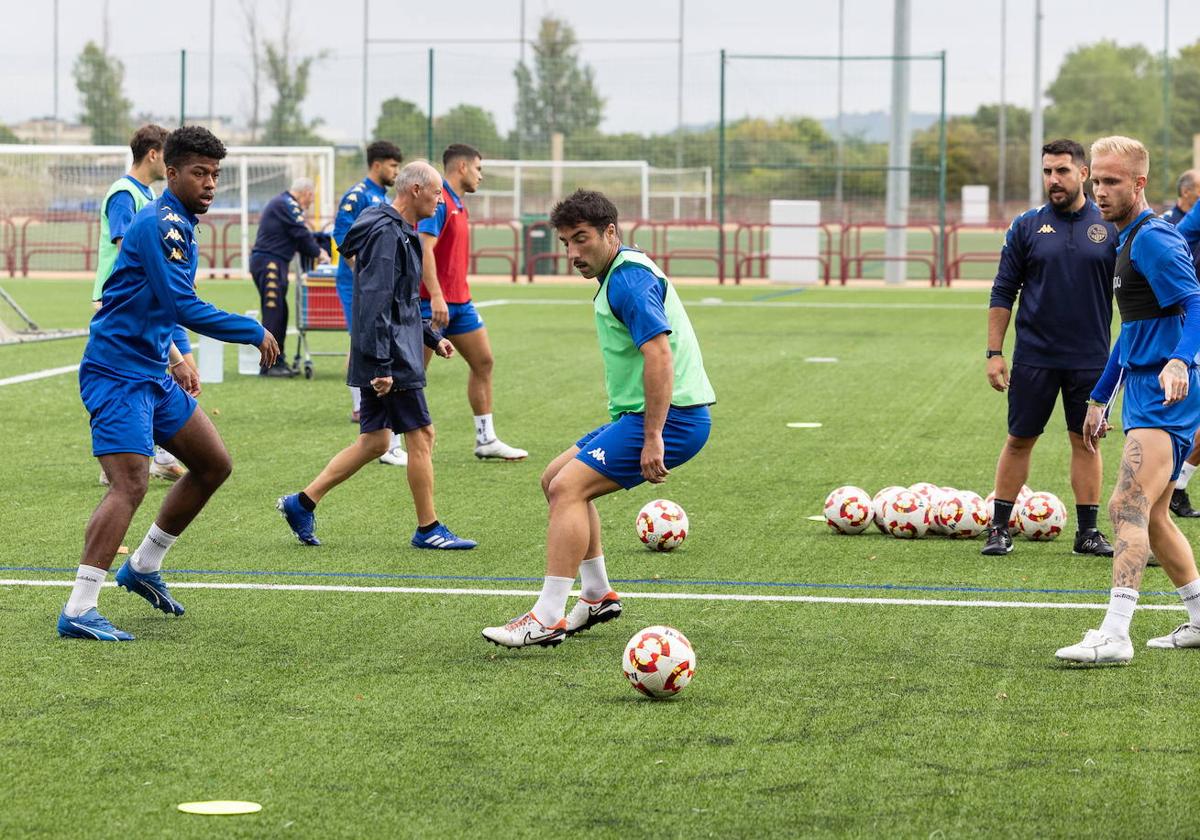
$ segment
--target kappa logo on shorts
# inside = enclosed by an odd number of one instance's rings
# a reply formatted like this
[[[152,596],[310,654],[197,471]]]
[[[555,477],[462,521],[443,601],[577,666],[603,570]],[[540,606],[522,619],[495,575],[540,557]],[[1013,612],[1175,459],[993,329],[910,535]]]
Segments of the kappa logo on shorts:
[[[602,448],[597,447],[587,453],[591,457],[601,463],[606,465],[605,452]]]
[[[1096,223],[1090,226],[1087,232],[1088,238],[1093,242],[1099,244],[1105,242],[1108,237],[1108,232],[1104,225]]]

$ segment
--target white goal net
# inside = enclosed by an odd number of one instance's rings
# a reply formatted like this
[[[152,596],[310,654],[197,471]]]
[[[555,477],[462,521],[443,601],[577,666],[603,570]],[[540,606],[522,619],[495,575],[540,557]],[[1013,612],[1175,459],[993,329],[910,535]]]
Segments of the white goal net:
[[[120,146],[0,145],[0,272],[12,276],[86,276],[95,272],[99,231],[99,204],[110,185],[130,168],[131,150]],[[230,147],[222,166],[216,200],[198,227],[201,276],[246,276],[249,250],[254,240],[259,212],[270,198],[288,188],[296,177],[309,177],[316,183],[316,199],[309,215],[317,224],[331,221],[335,199],[334,150],[330,147]],[[166,187],[162,181],[152,186],[159,193]]]

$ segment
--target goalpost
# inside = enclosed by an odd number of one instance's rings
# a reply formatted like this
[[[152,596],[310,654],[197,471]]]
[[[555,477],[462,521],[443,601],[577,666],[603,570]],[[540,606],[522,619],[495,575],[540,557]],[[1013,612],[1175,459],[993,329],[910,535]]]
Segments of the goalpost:
[[[111,183],[128,171],[132,161],[128,146],[86,146],[0,144],[0,271],[12,276],[38,274],[85,276],[95,271],[99,218],[99,204]],[[216,201],[199,224],[200,276],[248,276],[248,260],[257,214],[270,198],[287,189],[295,178],[310,177],[316,185],[316,198],[308,216],[319,225],[332,220],[336,195],[333,147],[285,147],[231,146],[223,163]],[[166,186],[161,182],[152,186],[159,195]]]

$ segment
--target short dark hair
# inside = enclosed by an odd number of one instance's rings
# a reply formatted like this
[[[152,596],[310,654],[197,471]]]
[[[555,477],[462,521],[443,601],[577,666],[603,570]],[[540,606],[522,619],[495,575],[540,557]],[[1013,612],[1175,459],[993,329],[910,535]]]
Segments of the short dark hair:
[[[226,149],[223,143],[205,127],[194,125],[181,127],[171,132],[164,142],[164,160],[167,165],[177,168],[181,166],[193,157],[202,157],[221,161],[226,155]]]
[[[1061,138],[1045,144],[1042,148],[1042,155],[1056,155],[1069,154],[1076,166],[1083,166],[1087,164],[1086,154],[1081,144],[1071,139]]]
[[[1190,190],[1195,186],[1195,181],[1194,170],[1189,169],[1181,174],[1177,181],[1177,196],[1182,197],[1185,191]]]
[[[574,227],[586,223],[600,231],[604,231],[610,223],[618,227],[618,212],[616,206],[601,192],[580,189],[554,206],[550,216],[550,224],[557,229]]]
[[[448,146],[442,156],[443,167],[448,168],[451,161],[456,159],[461,158],[471,161],[482,158],[481,152],[469,144],[456,143]]]
[[[155,150],[162,151],[168,133],[166,129],[156,124],[145,124],[136,130],[131,139],[129,144],[132,152],[134,165],[140,163],[150,151]]]
[[[395,144],[389,141],[383,140],[377,140],[368,145],[366,151],[367,165],[370,166],[376,161],[395,160],[402,163],[403,159],[402,153],[399,147]]]

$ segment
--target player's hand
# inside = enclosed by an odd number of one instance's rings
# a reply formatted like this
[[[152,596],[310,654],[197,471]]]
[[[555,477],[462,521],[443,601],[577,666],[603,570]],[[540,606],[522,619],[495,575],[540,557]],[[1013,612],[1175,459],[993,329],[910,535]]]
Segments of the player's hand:
[[[326,265],[330,263],[330,255],[323,250],[321,250],[318,255],[317,260],[317,265]]]
[[[1004,356],[994,356],[987,360],[987,376],[989,383],[996,391],[1003,392],[1007,390],[1009,383],[1009,373]]]
[[[273,335],[268,331],[264,330],[264,335],[263,339],[258,346],[260,350],[260,366],[264,368],[268,368],[275,364],[280,352],[279,346]]]
[[[442,338],[436,346],[434,351],[439,357],[446,358],[450,358],[454,353],[454,349],[453,345],[448,339]]]
[[[430,303],[432,312],[431,319],[431,324],[435,330],[440,332],[447,326],[449,318],[448,306],[445,301],[443,296],[439,294],[435,297],[431,295]]]
[[[1162,405],[1170,405],[1180,402],[1188,396],[1189,381],[1188,368],[1180,359],[1170,359],[1160,373],[1159,380],[1164,392],[1165,398]]]
[[[664,461],[664,446],[661,433],[653,434],[647,432],[642,450],[640,462],[642,475],[648,482],[656,484],[664,483],[669,473]]]
[[[1089,453],[1096,453],[1095,441],[1106,436],[1107,431],[1111,429],[1105,418],[1105,407],[1089,404],[1082,429],[1082,435],[1085,447]]]
[[[391,391],[393,386],[393,380],[391,376],[385,377],[377,377],[372,379],[370,383],[376,394],[381,397],[385,395]]]
[[[182,360],[171,368],[170,372],[172,376],[182,389],[193,397],[198,397],[201,392],[201,384],[198,371],[185,360]]]

